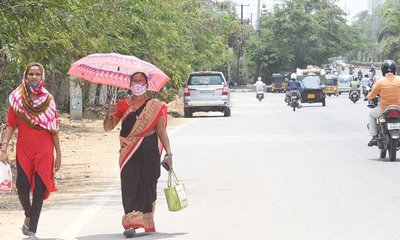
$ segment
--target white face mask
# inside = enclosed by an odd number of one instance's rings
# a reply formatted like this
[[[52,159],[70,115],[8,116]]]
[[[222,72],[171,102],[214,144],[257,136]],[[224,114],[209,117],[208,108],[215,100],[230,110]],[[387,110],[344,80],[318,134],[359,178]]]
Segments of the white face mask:
[[[140,96],[144,94],[145,93],[147,89],[147,85],[137,84],[133,85],[130,88],[132,92],[132,94],[136,96]]]

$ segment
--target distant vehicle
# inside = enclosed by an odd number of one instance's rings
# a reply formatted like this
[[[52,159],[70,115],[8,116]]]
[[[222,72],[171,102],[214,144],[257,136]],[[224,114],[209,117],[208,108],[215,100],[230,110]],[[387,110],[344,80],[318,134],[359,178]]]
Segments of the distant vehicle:
[[[351,90],[349,94],[349,99],[354,103],[356,103],[360,98],[360,90]]]
[[[326,74],[325,77],[326,78],[325,83],[325,92],[329,97],[332,95],[338,96],[339,92],[338,89],[338,85],[337,76],[334,74]]]
[[[187,83],[184,90],[184,118],[192,117],[194,112],[199,112],[220,111],[227,117],[231,116],[230,95],[230,91],[228,85],[224,76],[222,72],[207,71],[205,72],[195,72],[190,74],[188,78]]]
[[[302,80],[304,88],[304,89],[301,95],[302,101],[302,103],[318,103],[318,102],[322,103],[322,106],[326,106],[326,100],[325,102],[326,97],[325,90],[325,86],[321,84],[321,80],[322,76],[314,75],[307,75],[309,76],[305,76]]]
[[[282,74],[276,73],[274,74],[273,74],[271,78],[272,86],[272,92],[285,92],[287,88],[287,83],[289,79],[288,77]]]
[[[351,75],[339,75],[337,79],[338,81],[338,89],[339,94],[343,93],[344,92],[350,92],[351,86],[350,88],[350,83],[353,79],[353,76]]]
[[[399,149],[400,143],[400,110],[399,106],[395,105],[389,105],[385,110],[383,114],[377,119],[378,129],[378,143],[377,145],[380,151],[380,158],[385,158],[388,151],[390,161],[396,161],[396,153]],[[368,102],[368,107],[375,108],[378,104],[379,98],[375,98],[375,99]]]

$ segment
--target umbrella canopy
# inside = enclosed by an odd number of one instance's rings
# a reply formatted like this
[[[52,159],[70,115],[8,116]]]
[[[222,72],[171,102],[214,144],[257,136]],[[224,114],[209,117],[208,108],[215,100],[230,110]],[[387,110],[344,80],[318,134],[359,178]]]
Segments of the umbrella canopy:
[[[72,64],[68,72],[68,75],[84,79],[94,83],[129,89],[130,85],[130,78],[133,73],[142,72],[146,74],[148,78],[148,90],[158,92],[170,79],[167,75],[154,65],[138,58],[134,56],[130,56],[113,53],[109,53],[105,54],[92,54],[80,59]]]

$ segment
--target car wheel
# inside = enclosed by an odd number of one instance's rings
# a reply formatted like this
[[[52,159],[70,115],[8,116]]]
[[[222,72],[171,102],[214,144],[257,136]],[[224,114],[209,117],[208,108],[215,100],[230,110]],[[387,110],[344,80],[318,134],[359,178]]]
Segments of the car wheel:
[[[193,115],[193,113],[191,109],[189,108],[184,108],[184,117],[187,118],[191,118]]]
[[[231,109],[230,108],[226,108],[224,111],[224,116],[227,117],[231,116]]]

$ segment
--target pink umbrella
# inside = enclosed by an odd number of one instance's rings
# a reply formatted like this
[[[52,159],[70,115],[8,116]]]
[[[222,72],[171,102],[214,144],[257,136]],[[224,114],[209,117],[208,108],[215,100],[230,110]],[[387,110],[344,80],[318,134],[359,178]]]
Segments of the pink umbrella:
[[[78,77],[94,83],[108,85],[122,88],[129,89],[130,85],[130,78],[133,73],[142,72],[148,76],[148,90],[158,92],[170,79],[167,75],[155,66],[150,63],[133,56],[130,56],[113,53],[109,53],[107,54],[92,54],[80,59],[73,63],[67,74],[71,76]]]

